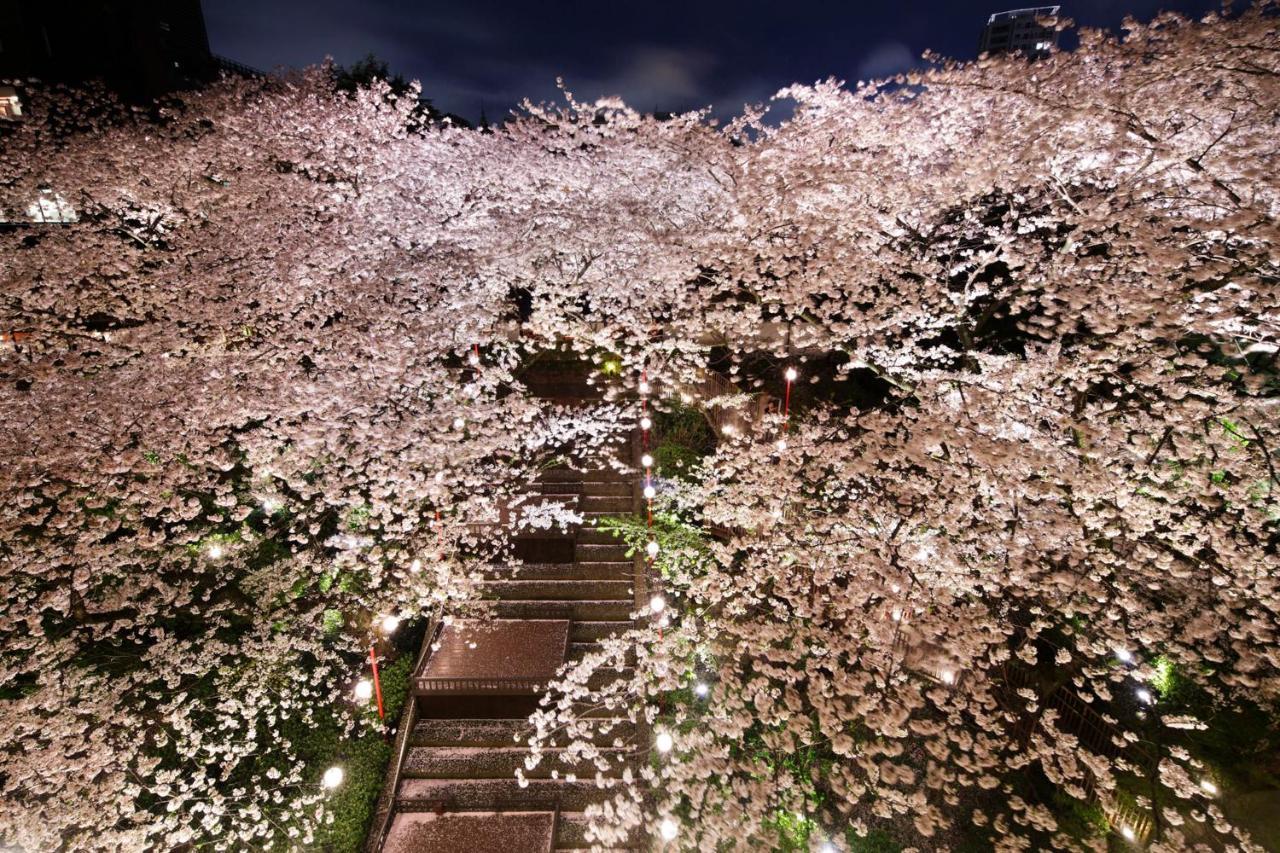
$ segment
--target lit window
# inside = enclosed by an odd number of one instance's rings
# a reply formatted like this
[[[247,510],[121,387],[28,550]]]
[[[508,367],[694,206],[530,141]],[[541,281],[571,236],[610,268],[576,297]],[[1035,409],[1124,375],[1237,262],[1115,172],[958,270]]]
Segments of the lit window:
[[[0,86],[0,118],[7,119],[17,118],[22,116],[22,107],[21,102],[14,88],[10,87]]]
[[[41,188],[39,197],[27,208],[27,214],[30,221],[38,223],[66,223],[78,221],[78,217],[74,209],[61,195],[47,188]]]

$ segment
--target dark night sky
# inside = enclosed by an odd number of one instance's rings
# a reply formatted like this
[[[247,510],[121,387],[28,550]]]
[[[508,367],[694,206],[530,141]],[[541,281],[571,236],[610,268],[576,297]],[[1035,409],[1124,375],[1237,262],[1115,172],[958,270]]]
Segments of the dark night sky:
[[[536,101],[556,99],[555,80],[559,75],[580,100],[618,94],[638,110],[677,110],[712,105],[721,116],[737,112],[743,102],[764,100],[783,85],[834,76],[851,81],[903,71],[927,48],[961,59],[973,58],[981,29],[989,13],[1018,6],[996,0],[884,0],[876,3],[830,0],[697,0],[645,2],[558,2],[554,0],[469,0],[451,3],[404,0],[203,0],[210,42],[214,52],[263,69],[314,64],[328,56],[347,64],[371,52],[388,62],[392,71],[423,82],[424,94],[445,110],[476,120],[482,103],[491,119],[499,118],[526,96]],[[1162,8],[1197,15],[1219,7],[1217,0],[1076,0],[1063,4],[1062,14],[1085,26],[1117,27],[1127,13],[1145,21]]]

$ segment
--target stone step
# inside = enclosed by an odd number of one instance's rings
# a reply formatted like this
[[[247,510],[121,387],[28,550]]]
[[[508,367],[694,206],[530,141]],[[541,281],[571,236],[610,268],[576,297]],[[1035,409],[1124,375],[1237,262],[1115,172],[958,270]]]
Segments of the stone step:
[[[518,769],[523,769],[528,779],[550,779],[555,772],[561,779],[571,774],[594,780],[598,771],[609,777],[621,775],[629,750],[599,746],[599,753],[608,760],[608,769],[600,771],[592,761],[570,757],[562,748],[547,748],[543,750],[543,759],[533,769],[527,769],[525,763],[530,754],[529,747],[512,745],[504,747],[480,746],[411,747],[407,752],[402,767],[402,778],[465,780],[478,779],[504,779],[513,777]]]
[[[557,821],[554,847],[556,851],[586,850],[591,849],[600,850],[593,841],[587,839],[586,835],[588,823],[585,813],[574,811],[561,811]],[[619,848],[602,848],[606,850],[630,850],[640,843],[634,834],[622,842],[629,847]]]
[[[594,622],[627,620],[634,608],[633,599],[629,597],[624,600],[593,600],[571,601],[541,599],[525,600],[501,600],[492,604],[494,617],[512,619],[569,619],[577,621]]]
[[[569,639],[570,643],[598,641],[610,636],[619,635],[630,629],[633,624],[628,620],[619,620],[617,621],[577,622],[570,625]]]
[[[545,808],[580,811],[592,804],[601,803],[612,798],[615,790],[598,788],[593,778],[569,782],[563,780],[529,779],[523,789],[515,778],[456,780],[407,778],[402,780],[397,791],[397,806],[406,810],[431,810],[440,806],[452,810],[524,810]]]
[[[598,469],[577,470],[566,467],[560,467],[543,470],[538,477],[538,483],[569,483],[586,485],[591,484],[609,484],[626,483],[629,487],[634,479],[634,473],[619,471],[611,467]]]
[[[607,513],[617,515],[628,515],[633,513],[635,509],[633,500],[631,496],[592,495],[584,494],[579,500],[578,511],[585,513]]]
[[[499,566],[485,570],[486,580],[629,580],[633,578],[635,569],[634,562],[629,559],[624,561],[608,562],[551,563],[540,564],[528,563],[521,565]]]
[[[485,746],[508,747],[527,738],[532,731],[532,725],[525,718],[507,719],[464,719],[428,719],[420,720],[409,735],[410,745],[416,747],[443,746]]]
[[[416,724],[409,736],[410,747],[491,747],[498,748],[525,747],[534,730],[526,718],[499,719],[461,718],[457,719],[423,719]],[[592,742],[600,746],[609,747],[618,746],[614,741],[620,737],[624,748],[635,734],[635,725],[624,718],[616,718],[609,728],[592,729]],[[564,746],[565,737],[557,737],[554,741]],[[601,719],[608,715],[594,715]]]
[[[527,564],[542,564],[555,563],[559,564],[574,563],[577,556],[575,540],[565,538],[555,539],[515,539],[512,551],[514,559]]]
[[[598,642],[576,642],[570,643],[566,653],[566,662],[577,662],[589,654],[600,651],[602,643]],[[627,653],[625,660],[629,666],[634,665],[635,658],[634,649]]]
[[[616,537],[612,534],[598,528],[604,519],[616,519],[621,516],[632,516],[631,512],[583,512],[582,517],[582,523],[577,530],[577,540],[583,544],[622,544],[622,539]]]
[[[559,580],[518,578],[486,581],[481,586],[482,596],[508,601],[549,600],[569,601],[612,600],[634,601],[633,584],[629,579],[605,580]]]
[[[621,561],[629,559],[627,553],[629,549],[625,544],[611,544],[581,543],[576,546],[574,557],[575,561],[592,562],[615,561]]]
[[[480,717],[463,717],[463,719],[428,719],[417,722],[407,739],[412,747],[463,747],[499,749],[526,748],[535,729],[526,717],[508,719],[484,719]],[[584,714],[594,720],[590,734],[591,742],[598,746],[625,749],[635,740],[636,725],[625,717],[614,716],[610,711],[596,709]],[[568,734],[558,733],[549,740],[551,745],[567,746]]]
[[[630,478],[620,481],[598,482],[583,483],[580,494],[589,497],[608,496],[632,498],[634,494],[634,486]]]
[[[524,528],[510,537],[513,542],[542,542],[548,540],[575,540],[580,526],[574,525],[563,527],[557,525],[547,528]]]
[[[625,667],[621,669],[606,667],[595,671],[588,677],[587,684],[588,688],[596,690],[620,680],[631,680],[634,675],[634,667]]]
[[[588,526],[584,524],[578,531],[575,541],[579,544],[619,544],[623,541],[609,531],[598,529],[592,526]]]
[[[554,849],[556,815],[553,810],[537,812],[520,811],[480,812],[401,811],[394,815],[389,832],[381,849],[386,853],[417,853],[421,851],[494,850],[526,851],[535,849],[541,853]]]
[[[531,491],[535,495],[554,498],[563,498],[569,496],[577,497],[583,495],[587,484],[580,481],[573,481],[555,482],[557,481],[535,483]],[[601,487],[614,487],[613,483],[589,484]]]
[[[566,661],[570,662],[579,660],[588,654],[600,650],[602,645],[600,641],[593,641],[589,642],[569,642],[566,654]]]

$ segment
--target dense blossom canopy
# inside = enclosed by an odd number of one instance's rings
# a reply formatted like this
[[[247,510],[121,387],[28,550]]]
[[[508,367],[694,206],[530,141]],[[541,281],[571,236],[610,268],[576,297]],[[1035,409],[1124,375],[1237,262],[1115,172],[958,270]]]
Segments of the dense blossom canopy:
[[[900,819],[923,846],[945,845],[951,827],[978,824],[1003,848],[1080,845],[1017,781],[1033,770],[1071,798],[1110,800],[1124,774],[1148,776],[1190,805],[1158,807],[1161,845],[1198,844],[1185,816],[1242,845],[1216,804],[1193,801],[1201,769],[1185,747],[1156,745],[1151,768],[1084,741],[1061,710],[1063,693],[1099,710],[1120,741],[1151,741],[1131,698],[1159,655],[1188,674],[1215,707],[1280,699],[1277,391],[1280,33],[1262,6],[1232,21],[1162,18],[1119,39],[1084,33],[1079,51],[1031,64],[1005,57],[847,89],[833,81],[783,90],[795,113],[777,124],[760,108],[719,129],[699,113],[657,121],[612,102],[529,108],[494,134],[426,126],[386,87],[335,93],[323,70],[267,82],[230,80],[138,117],[75,94],[46,92],[0,140],[5,351],[0,356],[0,453],[0,839],[29,849],[305,843],[325,812],[316,769],[298,762],[280,727],[342,700],[377,615],[467,606],[478,564],[504,556],[492,528],[537,468],[573,449],[582,458],[635,423],[623,403],[561,411],[519,394],[518,367],[555,341],[647,374],[660,398],[693,400],[733,433],[686,479],[663,484],[660,559],[669,617],[611,641],[568,673],[538,720],[541,738],[575,735],[568,759],[593,758],[601,703],[674,733],[675,748],[642,767],[594,819],[601,842],[675,818],[688,846],[771,844],[787,814],[838,832]],[[767,405],[789,363],[812,394],[786,422]],[[634,661],[634,677],[600,680],[594,671]],[[555,512],[534,507],[513,514],[537,525]]]

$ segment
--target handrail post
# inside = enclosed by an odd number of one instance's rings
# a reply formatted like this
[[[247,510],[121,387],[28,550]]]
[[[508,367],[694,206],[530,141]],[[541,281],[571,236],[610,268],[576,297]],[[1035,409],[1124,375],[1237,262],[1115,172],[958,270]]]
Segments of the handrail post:
[[[404,761],[418,717],[418,702],[411,689],[400,717],[395,754],[386,779],[387,788],[379,802],[387,801],[381,820],[374,831],[366,839],[364,850],[368,853],[376,853],[383,848],[397,810],[399,782]],[[431,615],[413,670],[414,675],[421,670],[435,637],[442,625],[440,610]]]

